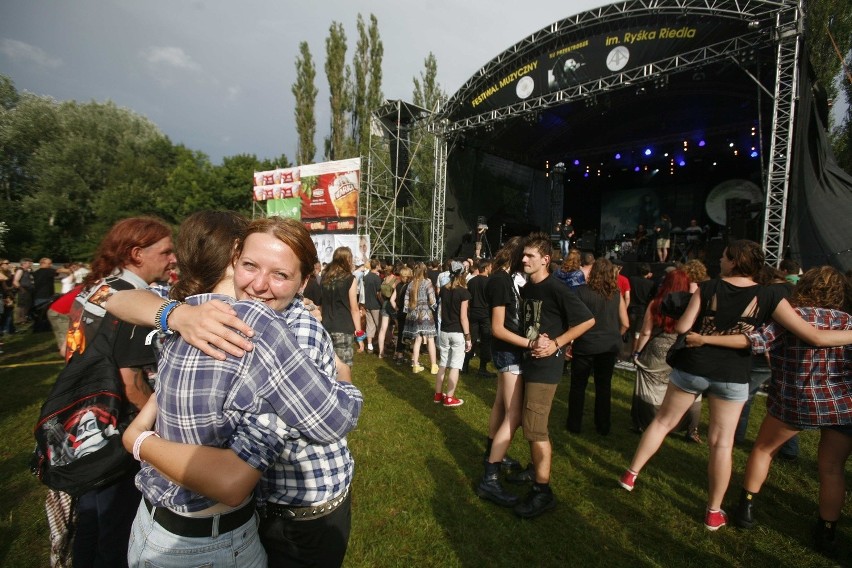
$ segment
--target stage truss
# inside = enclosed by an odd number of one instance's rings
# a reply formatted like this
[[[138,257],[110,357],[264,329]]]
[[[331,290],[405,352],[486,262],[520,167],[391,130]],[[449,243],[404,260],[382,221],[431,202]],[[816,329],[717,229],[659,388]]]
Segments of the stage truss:
[[[362,186],[363,197],[362,216],[359,232],[370,236],[372,257],[390,259],[410,258],[421,259],[441,258],[444,228],[446,177],[446,142],[435,133],[433,122],[436,114],[415,105],[398,100],[388,102],[371,114],[370,153]]]

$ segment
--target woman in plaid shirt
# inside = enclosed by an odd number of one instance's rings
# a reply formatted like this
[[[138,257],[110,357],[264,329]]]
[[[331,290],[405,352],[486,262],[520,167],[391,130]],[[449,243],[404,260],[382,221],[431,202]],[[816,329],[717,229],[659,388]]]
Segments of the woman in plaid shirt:
[[[225,295],[216,297],[238,315],[254,329],[252,349],[242,357],[208,356],[181,339],[166,342],[156,406],[149,406],[125,434],[125,443],[145,462],[137,483],[147,498],[139,510],[129,559],[132,566],[151,560],[179,565],[192,553],[194,562],[213,549],[210,538],[222,538],[224,519],[250,507],[254,511],[253,491],[262,508],[261,537],[271,565],[304,563],[318,559],[324,566],[343,563],[350,523],[350,487],[354,466],[344,435],[355,426],[362,402],[358,388],[336,380],[338,367],[328,335],[306,310],[297,296],[316,258],[308,232],[296,221],[272,218],[253,221],[238,245],[231,287],[236,298],[251,301],[235,303]],[[229,543],[208,554],[214,563],[226,557],[242,566],[265,562],[241,549],[257,530],[253,522],[223,535]],[[210,294],[186,298],[194,307],[175,308],[168,324],[190,336],[188,322],[196,323]],[[193,528],[214,516],[220,518],[202,547]],[[191,253],[182,256],[195,262],[210,246],[209,237]],[[144,434],[157,418],[158,437]],[[184,279],[191,282],[195,274],[184,272]]]

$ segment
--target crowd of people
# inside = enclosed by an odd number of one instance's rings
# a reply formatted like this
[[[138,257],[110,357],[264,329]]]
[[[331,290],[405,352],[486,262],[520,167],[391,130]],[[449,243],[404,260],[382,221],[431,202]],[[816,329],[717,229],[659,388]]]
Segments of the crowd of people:
[[[121,220],[105,237],[87,273],[77,264],[55,272],[45,258],[34,273],[27,258],[15,272],[0,266],[5,301],[11,288],[22,324],[38,306],[65,316],[51,319],[67,359],[81,353],[103,327],[115,349],[131,424],[123,434],[125,448],[141,463],[137,474],[88,493],[73,501],[53,490],[47,500],[73,513],[63,523],[51,517],[53,561],[73,557],[73,566],[177,566],[238,560],[240,566],[339,566],[344,561],[350,530],[354,462],[345,437],[356,426],[364,398],[351,380],[356,349],[412,370],[435,374],[433,402],[450,409],[464,405],[458,396],[463,375],[496,379],[496,395],[484,434],[483,474],[476,484],[476,495],[530,519],[558,506],[550,484],[552,459],[549,418],[558,384],[569,371],[567,431],[582,435],[587,384],[594,377],[593,425],[599,437],[611,434],[611,383],[615,367],[636,372],[630,420],[642,439],[619,484],[629,492],[670,431],[684,430],[687,441],[704,444],[699,431],[702,401],[709,404],[707,529],[716,530],[729,522],[722,506],[731,476],[733,444],[746,402],[756,389],[750,370],[752,358],[767,355],[771,370],[766,417],[752,451],[733,521],[743,529],[755,525],[755,501],[775,454],[802,428],[821,428],[819,518],[813,533],[818,549],[831,551],[844,494],[843,466],[852,450],[852,287],[849,277],[829,267],[817,267],[801,275],[790,264],[786,275],[766,267],[760,246],[750,241],[730,241],[721,256],[721,276],[711,279],[698,259],[669,268],[659,277],[643,262],[628,279],[621,263],[570,247],[571,228],[555,251],[548,233],[510,238],[492,258],[386,264],[374,258],[357,267],[348,248],[335,249],[331,262],[321,268],[310,235],[299,222],[273,218],[249,221],[234,213],[203,211],[186,218],[173,245],[170,227],[155,218]],[[525,468],[506,453],[519,427],[530,448],[531,463]],[[523,499],[503,487],[503,480],[530,486]],[[38,289],[62,277],[62,297]],[[160,332],[160,348],[143,341],[149,332]],[[5,307],[2,331],[10,332]]]

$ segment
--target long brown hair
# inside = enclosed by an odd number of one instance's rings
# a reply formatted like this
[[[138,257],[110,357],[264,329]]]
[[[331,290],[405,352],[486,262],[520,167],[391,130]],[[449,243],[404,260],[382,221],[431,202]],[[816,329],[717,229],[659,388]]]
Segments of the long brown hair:
[[[346,246],[335,249],[331,260],[323,270],[322,277],[322,286],[330,285],[337,281],[352,275],[353,267],[353,256],[350,248]]]
[[[237,244],[243,239],[249,223],[245,217],[232,211],[215,211],[210,210],[197,212],[187,217],[180,226],[175,246],[175,252],[180,272],[180,278],[170,291],[170,298],[182,300],[191,295],[210,292],[223,277],[232,261]]]
[[[415,308],[417,304],[418,296],[420,285],[425,279],[427,268],[425,264],[421,262],[416,265],[413,272],[413,278],[410,285],[409,292],[409,308]]]
[[[592,266],[587,284],[589,288],[597,292],[606,299],[610,298],[619,291],[617,283],[617,271],[612,262],[605,258],[598,258]]]
[[[134,217],[121,220],[112,226],[99,245],[91,265],[91,270],[84,280],[84,286],[88,289],[96,282],[110,275],[117,269],[121,269],[134,263],[132,253],[133,249],[149,247],[172,234],[171,228],[163,220],[153,217]]]
[[[795,287],[790,303],[798,307],[814,307],[846,311],[850,309],[850,302],[852,302],[852,287],[848,278],[832,266],[821,266],[810,269],[802,275]]]

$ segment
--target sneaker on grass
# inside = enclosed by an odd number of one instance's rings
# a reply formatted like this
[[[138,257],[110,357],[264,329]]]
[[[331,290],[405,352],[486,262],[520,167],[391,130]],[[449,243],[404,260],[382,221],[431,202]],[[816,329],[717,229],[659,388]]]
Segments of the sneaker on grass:
[[[727,524],[727,514],[722,510],[712,511],[708,509],[705,516],[704,526],[711,531],[715,531]]]
[[[635,481],[638,475],[630,470],[628,468],[621,476],[618,482],[620,486],[628,491],[632,491],[634,489]]]
[[[445,395],[442,393],[435,393],[433,398],[433,402],[437,404],[440,404],[444,402]]]
[[[445,396],[442,404],[446,407],[456,407],[460,406],[464,404],[464,400],[455,397],[449,396]]]

